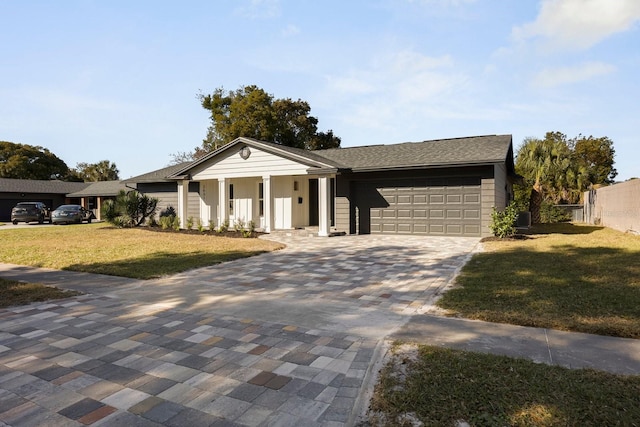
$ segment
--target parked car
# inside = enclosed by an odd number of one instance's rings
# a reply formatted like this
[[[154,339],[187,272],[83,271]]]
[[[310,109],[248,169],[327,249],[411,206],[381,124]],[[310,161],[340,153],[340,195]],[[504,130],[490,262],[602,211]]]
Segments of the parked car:
[[[79,224],[85,221],[90,224],[94,216],[93,215],[92,211],[86,209],[80,205],[72,204],[68,205],[62,205],[56,208],[51,214],[51,222],[54,224],[63,224],[75,223]]]
[[[20,222],[32,222],[36,221],[41,224],[47,221],[51,222],[50,209],[42,202],[20,202],[11,210],[11,222],[16,225]]]

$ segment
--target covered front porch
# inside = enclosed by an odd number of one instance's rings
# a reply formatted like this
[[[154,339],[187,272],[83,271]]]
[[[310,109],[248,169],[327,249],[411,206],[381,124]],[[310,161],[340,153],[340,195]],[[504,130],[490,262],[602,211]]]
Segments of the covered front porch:
[[[287,230],[316,227],[318,236],[329,236],[333,230],[335,211],[335,172],[322,165],[311,165],[307,158],[297,158],[291,151],[256,141],[240,138],[172,176],[177,182],[178,204],[177,211],[182,227],[186,228],[189,212],[199,211],[200,223],[205,226],[219,228],[224,225],[230,227],[254,228],[268,233],[277,230]],[[195,209],[193,197],[189,197],[188,189],[191,182],[197,182],[199,188],[197,202],[199,206]]]

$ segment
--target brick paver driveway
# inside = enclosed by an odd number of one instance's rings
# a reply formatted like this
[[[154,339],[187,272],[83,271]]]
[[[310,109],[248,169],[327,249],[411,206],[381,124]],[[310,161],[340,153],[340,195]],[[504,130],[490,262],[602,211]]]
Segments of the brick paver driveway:
[[[0,310],[0,424],[17,425],[191,426],[208,425],[245,426],[342,426],[352,422],[362,402],[362,389],[379,343],[413,316],[426,310],[475,246],[479,239],[455,238],[349,236],[337,238],[277,238],[289,245],[285,250],[200,269],[157,280],[101,284],[101,277],[65,272],[36,272],[50,283],[80,288],[89,294],[65,300]],[[1,277],[25,277],[33,270],[0,264]]]

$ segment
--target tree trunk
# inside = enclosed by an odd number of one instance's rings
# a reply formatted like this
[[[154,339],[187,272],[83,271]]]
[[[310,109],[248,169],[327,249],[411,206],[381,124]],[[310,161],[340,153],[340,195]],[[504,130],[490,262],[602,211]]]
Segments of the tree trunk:
[[[529,209],[531,214],[531,218],[532,224],[537,224],[541,223],[541,212],[540,214],[543,199],[540,191],[534,186],[531,191],[529,203]]]

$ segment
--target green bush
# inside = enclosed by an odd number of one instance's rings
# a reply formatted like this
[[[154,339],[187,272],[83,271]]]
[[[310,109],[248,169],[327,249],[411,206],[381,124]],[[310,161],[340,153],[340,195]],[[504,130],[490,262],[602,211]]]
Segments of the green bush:
[[[118,227],[135,227],[139,226],[145,222],[147,218],[151,217],[156,213],[158,200],[157,198],[151,198],[134,190],[128,191],[121,190],[118,194],[115,199],[106,200],[103,205],[102,210],[102,214],[107,222]]]
[[[194,218],[191,216],[189,216],[186,221],[186,226],[187,230],[192,230],[194,225]]]
[[[178,216],[174,216],[171,223],[172,227],[175,231],[179,231],[180,229],[180,219]]]
[[[220,226],[218,230],[219,233],[227,232],[229,228],[229,221],[230,220],[226,219],[220,224]]]
[[[516,223],[518,216],[518,211],[515,203],[511,202],[503,211],[497,211],[494,206],[491,216],[492,220],[489,227],[495,236],[501,238],[512,237],[516,232]]]
[[[210,219],[209,222],[209,230],[211,231],[215,231],[215,221],[212,219]]]
[[[159,222],[161,229],[166,230],[172,228],[173,228],[173,221],[174,217],[170,216],[161,216],[159,220]]]
[[[541,216],[541,223],[554,223],[570,221],[571,219],[571,214],[567,210],[560,207],[549,202],[544,201],[542,204],[540,212]]]

